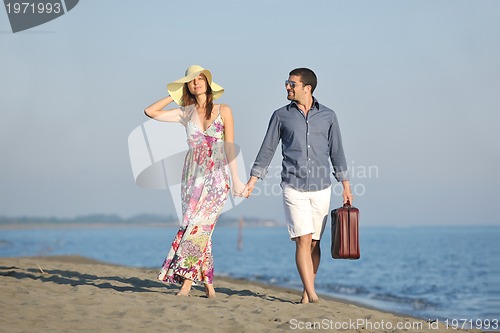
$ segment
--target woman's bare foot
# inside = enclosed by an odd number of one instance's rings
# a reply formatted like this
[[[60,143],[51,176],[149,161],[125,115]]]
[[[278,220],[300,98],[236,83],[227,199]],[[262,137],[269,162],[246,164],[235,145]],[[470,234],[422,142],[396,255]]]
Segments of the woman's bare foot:
[[[180,296],[189,296],[189,293],[191,289],[192,283],[192,281],[188,279],[185,279],[182,284],[180,291],[175,295]]]
[[[216,296],[214,288],[212,284],[205,284],[206,296],[208,298],[216,298]]]

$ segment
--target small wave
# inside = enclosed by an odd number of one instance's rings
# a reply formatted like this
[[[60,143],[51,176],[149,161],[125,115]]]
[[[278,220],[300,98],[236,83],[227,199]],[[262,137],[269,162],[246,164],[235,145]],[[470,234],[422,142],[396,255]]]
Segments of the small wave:
[[[339,284],[327,283],[323,283],[325,284],[320,284],[318,285],[318,289],[322,289],[331,292],[348,295],[367,295],[369,294],[369,290],[364,287],[358,286],[347,285]]]
[[[319,285],[318,288],[337,295],[349,297],[354,296],[358,298],[362,298],[379,302],[389,303],[411,308],[418,311],[428,309],[436,308],[438,305],[433,303],[426,299],[421,297],[416,298],[396,295],[390,293],[370,290],[362,286],[358,286],[328,283],[326,284]]]
[[[250,277],[250,279],[263,282],[270,284],[277,285],[285,285],[289,283],[290,279],[286,277],[278,277],[270,275],[254,275]]]
[[[9,247],[13,245],[13,243],[9,241],[5,240],[0,240],[0,247]]]
[[[387,293],[388,294],[376,294],[371,297],[373,299],[385,302],[394,303],[410,306],[415,310],[421,310],[433,308],[436,308],[438,305],[431,302],[423,298],[418,298],[404,297],[391,294]]]

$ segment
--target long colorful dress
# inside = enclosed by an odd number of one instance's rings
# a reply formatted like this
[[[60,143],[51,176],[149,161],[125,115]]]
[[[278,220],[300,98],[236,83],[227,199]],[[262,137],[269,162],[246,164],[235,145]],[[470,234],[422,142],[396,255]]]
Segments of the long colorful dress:
[[[172,283],[180,283],[187,278],[196,283],[213,284],[213,261],[211,236],[219,215],[228,197],[229,189],[229,176],[224,149],[224,126],[220,112],[220,104],[218,115],[209,127],[203,131],[194,105],[181,108],[183,115],[181,122],[186,127],[187,139],[189,150],[185,158],[182,175],[181,192],[183,219],[158,276],[159,280]]]

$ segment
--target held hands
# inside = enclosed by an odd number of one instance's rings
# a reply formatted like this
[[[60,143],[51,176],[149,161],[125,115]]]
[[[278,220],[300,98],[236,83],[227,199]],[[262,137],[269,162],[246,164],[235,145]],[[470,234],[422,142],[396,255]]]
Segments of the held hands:
[[[253,176],[252,175],[245,186],[245,198],[249,198],[253,190],[258,179],[257,177]]]
[[[233,181],[232,192],[234,196],[238,196],[242,197],[246,196],[246,186],[240,179],[236,179]]]
[[[252,176],[246,185],[244,184],[238,179],[233,182],[233,195],[242,197],[249,198],[251,194],[258,179],[257,177]]]

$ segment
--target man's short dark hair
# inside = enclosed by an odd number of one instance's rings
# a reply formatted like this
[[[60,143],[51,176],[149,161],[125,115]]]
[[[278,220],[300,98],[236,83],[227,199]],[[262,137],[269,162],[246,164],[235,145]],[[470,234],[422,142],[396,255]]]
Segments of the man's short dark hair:
[[[304,85],[310,85],[312,89],[311,88],[311,93],[313,93],[317,85],[317,78],[314,72],[311,70],[307,68],[296,68],[289,73],[290,76],[297,76],[301,77],[301,79]]]

